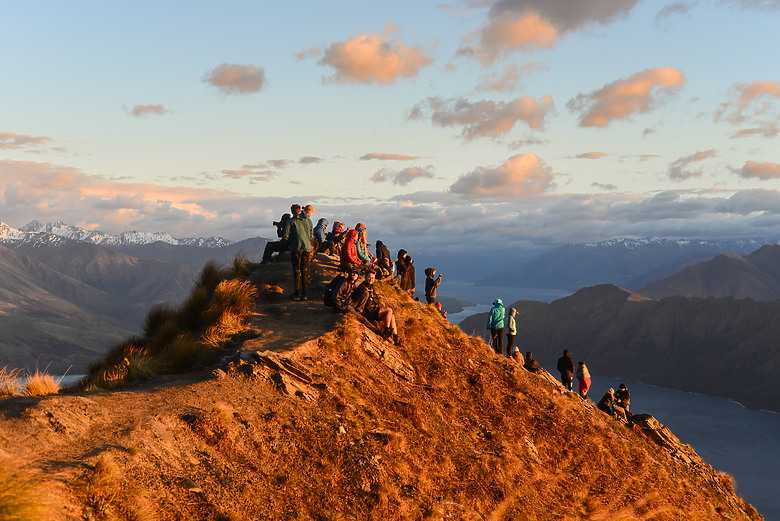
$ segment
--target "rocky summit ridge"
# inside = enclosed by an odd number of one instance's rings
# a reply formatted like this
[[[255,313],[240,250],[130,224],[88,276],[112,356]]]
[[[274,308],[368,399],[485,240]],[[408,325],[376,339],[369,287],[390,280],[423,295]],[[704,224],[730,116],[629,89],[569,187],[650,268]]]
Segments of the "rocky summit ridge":
[[[544,373],[529,373],[513,361],[497,356],[482,340],[463,333],[428,306],[410,299],[391,283],[378,283],[377,294],[395,311],[402,343],[394,346],[353,315],[340,316],[317,301],[291,302],[284,298],[290,287],[288,263],[253,266],[248,275],[259,295],[248,326],[213,367],[191,374],[160,376],[111,391],[75,392],[39,398],[17,397],[0,400],[0,465],[40,496],[41,519],[169,519],[173,520],[340,519],[400,519],[465,520],[510,519],[753,520],[762,518],[735,493],[730,477],[714,470],[651,416],[629,424],[603,413]],[[337,273],[334,261],[321,255],[313,265],[312,288],[322,287]]]

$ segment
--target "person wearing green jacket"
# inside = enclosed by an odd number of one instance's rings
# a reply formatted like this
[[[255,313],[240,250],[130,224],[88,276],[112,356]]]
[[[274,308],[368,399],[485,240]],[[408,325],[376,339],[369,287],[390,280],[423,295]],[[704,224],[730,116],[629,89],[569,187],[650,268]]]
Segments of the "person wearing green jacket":
[[[313,233],[313,225],[310,217],[314,212],[312,205],[306,205],[301,213],[296,215],[289,220],[284,233],[284,239],[288,241],[290,247],[294,286],[293,301],[308,300],[307,292]]]
[[[491,333],[491,343],[494,350],[499,355],[503,356],[503,339],[505,316],[505,310],[501,299],[495,299],[492,307],[488,315],[487,328]]]

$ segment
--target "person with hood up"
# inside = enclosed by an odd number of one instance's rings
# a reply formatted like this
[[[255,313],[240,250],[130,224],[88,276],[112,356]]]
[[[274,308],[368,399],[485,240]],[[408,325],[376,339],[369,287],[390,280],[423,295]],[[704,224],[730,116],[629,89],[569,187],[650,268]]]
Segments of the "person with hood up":
[[[363,262],[358,255],[356,243],[359,231],[353,229],[348,231],[340,252],[340,260],[342,269],[358,268],[362,266]]]
[[[408,255],[406,250],[400,249],[397,255],[396,269],[398,280],[398,284],[401,290],[406,292],[413,298],[414,296],[416,283],[415,282],[415,269],[412,258]]]
[[[576,370],[576,376],[578,380],[578,389],[579,393],[582,398],[587,398],[587,394],[589,389],[591,385],[591,379],[589,371],[587,367],[583,361],[579,361],[578,366]]]
[[[623,408],[627,412],[629,411],[630,403],[630,393],[625,384],[621,383],[618,390],[615,394],[615,405]]]
[[[377,240],[375,244],[376,248],[376,252],[377,266],[380,272],[378,279],[379,278],[387,278],[392,276],[393,272],[393,263],[388,249],[381,240]]]
[[[312,249],[312,261],[317,256],[315,255],[324,249],[326,240],[326,231],[329,223],[327,219],[323,218],[320,218],[313,230]]]
[[[517,312],[515,308],[510,308],[506,320],[507,351],[507,357],[511,357],[513,353],[513,350],[516,333],[516,321],[514,317],[516,316]],[[517,351],[519,352],[519,348]]]
[[[430,267],[425,269],[426,280],[425,283],[425,292],[426,300],[429,305],[436,302],[436,293],[437,289],[441,282],[442,278],[442,274],[439,274],[437,279],[436,276],[436,272],[435,268]]]
[[[539,371],[540,367],[537,361],[533,358],[533,354],[530,350],[526,353],[526,357],[524,367],[527,371],[535,373]]]
[[[495,299],[492,307],[488,315],[487,324],[486,328],[491,331],[491,343],[494,350],[499,355],[503,356],[503,341],[505,314],[505,310],[501,299]]]
[[[556,367],[561,375],[561,381],[566,389],[572,392],[572,383],[574,372],[574,364],[568,349],[563,351],[563,356],[559,358]]]

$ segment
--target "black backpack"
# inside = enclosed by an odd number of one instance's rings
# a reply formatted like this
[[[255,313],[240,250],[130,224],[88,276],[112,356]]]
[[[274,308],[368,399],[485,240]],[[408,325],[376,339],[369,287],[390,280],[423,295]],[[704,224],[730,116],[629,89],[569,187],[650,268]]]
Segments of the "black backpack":
[[[347,279],[342,275],[337,275],[333,280],[328,283],[324,290],[323,297],[323,301],[324,305],[331,307],[335,306],[334,296],[337,289],[342,281]]]

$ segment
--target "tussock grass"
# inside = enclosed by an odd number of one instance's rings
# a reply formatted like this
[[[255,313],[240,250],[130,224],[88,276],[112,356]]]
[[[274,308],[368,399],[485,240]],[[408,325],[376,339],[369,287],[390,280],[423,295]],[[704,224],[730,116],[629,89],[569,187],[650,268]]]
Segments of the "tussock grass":
[[[21,379],[19,375],[19,371],[16,369],[9,368],[6,366],[0,368],[0,397],[16,396],[20,394],[21,384]]]
[[[58,381],[55,381],[53,377],[36,369],[34,372],[27,375],[27,381],[24,386],[23,393],[28,396],[43,396],[58,393],[61,387]]]
[[[122,478],[120,470],[111,456],[105,453],[100,455],[93,465],[89,468],[76,480],[74,488],[83,498],[86,504],[99,520],[106,520],[151,521],[154,517],[147,504],[142,494]]]
[[[0,464],[0,519],[7,521],[53,520],[54,516],[43,499],[45,494],[40,484],[15,468],[18,464],[9,460],[2,460]]]
[[[142,336],[132,337],[112,348],[103,361],[91,365],[87,378],[78,386],[78,390],[109,389],[130,382],[148,378],[158,373],[173,374],[201,369],[217,361],[224,347],[245,329],[246,318],[252,313],[257,294],[255,286],[245,278],[248,271],[248,264],[245,259],[237,258],[227,269],[219,269],[213,261],[204,266],[191,293],[178,309],[160,305],[153,307],[149,312],[144,323]]]

